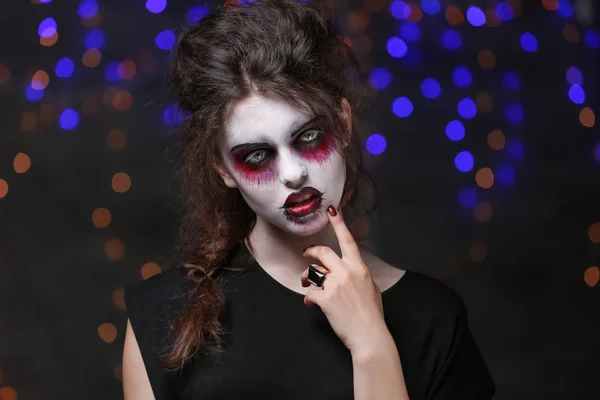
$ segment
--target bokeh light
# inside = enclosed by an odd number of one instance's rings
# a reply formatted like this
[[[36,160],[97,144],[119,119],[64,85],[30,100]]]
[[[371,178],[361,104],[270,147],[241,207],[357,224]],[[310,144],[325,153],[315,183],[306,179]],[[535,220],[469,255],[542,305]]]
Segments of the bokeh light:
[[[503,133],[500,129],[493,129],[488,135],[487,142],[490,147],[495,150],[500,150],[504,149],[505,145],[505,137]]]
[[[405,56],[408,50],[408,48],[404,40],[397,37],[393,37],[388,40],[387,44],[387,48],[388,52],[392,57],[397,58],[401,58]]]
[[[100,48],[104,46],[105,42],[105,37],[103,32],[99,29],[94,29],[87,34],[84,41],[84,44],[86,48]]]
[[[130,177],[127,173],[120,172],[113,175],[112,181],[111,185],[114,191],[118,193],[126,193],[131,187],[132,182]]]
[[[589,48],[594,49],[599,49],[600,47],[600,34],[592,29],[588,29],[590,30],[587,30],[584,36],[584,42]]]
[[[458,200],[460,205],[464,208],[469,209],[474,207],[477,203],[477,192],[475,188],[467,187],[469,188],[463,188],[459,193]]]
[[[380,155],[385,151],[387,144],[386,140],[384,136],[378,133],[374,133],[367,138],[366,143],[366,148],[369,153],[375,155]]]
[[[412,102],[406,97],[398,97],[393,103],[392,107],[393,113],[397,116],[401,118],[405,118],[411,115],[414,109]]]
[[[92,216],[92,221],[94,226],[101,229],[109,226],[111,222],[112,218],[111,214],[109,210],[105,208],[98,208],[93,211]]]
[[[587,268],[585,272],[584,273],[584,280],[585,282],[588,286],[593,287],[597,285],[600,280],[600,269],[596,266],[592,266],[588,268]]]
[[[198,21],[206,16],[210,11],[208,7],[204,6],[196,6],[189,9],[186,15],[187,20],[190,24],[194,24],[198,22]]]
[[[461,117],[465,119],[471,119],[475,117],[477,112],[477,108],[475,102],[470,98],[467,97],[460,100],[458,104],[458,112]]]
[[[484,13],[479,7],[475,6],[469,6],[466,14],[467,20],[471,25],[479,27],[480,26],[484,25],[486,22],[486,18]]]
[[[392,80],[392,74],[386,69],[382,67],[373,70],[370,75],[370,82],[372,86],[378,89],[384,89],[389,86]]]
[[[568,18],[572,17],[574,12],[573,7],[570,2],[569,0],[558,0],[558,4],[557,11],[558,15],[559,15],[564,18]]]
[[[506,147],[507,152],[509,156],[510,157],[514,159],[522,159],[524,156],[524,145],[520,139],[515,138],[508,141]]]
[[[520,80],[517,74],[514,70],[509,70],[503,75],[502,82],[503,86],[507,89],[511,91],[515,91],[519,90],[520,86]]]
[[[575,84],[570,87],[569,92],[568,94],[571,101],[575,104],[583,104],[585,101],[585,92],[581,86],[577,84]]]
[[[583,81],[582,73],[580,71],[576,66],[571,66],[567,71],[566,76],[567,82],[568,82],[572,85],[581,85]]]
[[[495,9],[497,17],[502,21],[509,21],[513,19],[514,19],[514,12],[512,8],[509,4],[504,1],[499,1],[497,4]]]
[[[406,2],[398,0],[394,0],[390,5],[390,11],[393,17],[399,20],[405,20],[410,16],[411,12],[411,8]]]
[[[64,57],[58,61],[55,67],[55,75],[61,78],[66,78],[70,77],[73,73],[74,69],[74,65],[73,61],[69,58],[68,57]]]
[[[13,168],[16,173],[21,174],[22,174],[28,171],[31,167],[31,160],[29,156],[27,154],[23,153],[18,153],[15,157],[13,161]]]
[[[445,129],[446,135],[451,141],[458,141],[462,140],[465,136],[466,131],[464,126],[461,121],[457,120],[453,120],[447,124]]]
[[[516,175],[514,168],[509,164],[505,163],[500,165],[497,169],[495,176],[500,183],[506,186],[512,185],[514,183]]]
[[[470,151],[460,151],[456,156],[454,160],[454,164],[458,171],[463,172],[468,172],[472,170],[474,166],[474,158]]]
[[[442,38],[442,43],[447,49],[454,50],[458,49],[462,46],[463,42],[461,35],[457,31],[450,29],[443,31]]]
[[[452,77],[454,82],[456,86],[461,87],[467,87],[471,85],[473,80],[472,81],[472,76],[469,70],[466,66],[457,66],[453,71]]]
[[[424,96],[429,99],[433,99],[439,97],[441,93],[441,87],[438,81],[433,78],[426,78],[421,85],[421,90]]]
[[[523,123],[524,119],[524,111],[520,104],[512,104],[507,107],[506,112],[506,116],[507,120],[513,124],[519,124]]]
[[[78,10],[78,14],[83,18],[93,18],[96,14],[98,11],[98,6],[96,0],[83,0],[80,4]]]
[[[72,109],[68,108],[68,109],[63,110],[59,118],[59,123],[62,129],[67,130],[72,130],[78,125],[79,121],[79,117],[76,111]]]
[[[478,170],[475,177],[477,185],[484,189],[488,189],[492,187],[494,183],[494,175],[491,169],[486,167]]]
[[[520,40],[521,47],[526,51],[529,52],[533,52],[537,51],[538,47],[538,43],[537,40],[534,35],[528,32],[526,32],[521,35]]]
[[[167,0],[147,0],[146,3],[146,7],[149,12],[156,14],[160,13],[165,10],[165,9],[167,5]]]
[[[157,35],[155,39],[155,43],[157,47],[163,50],[168,50],[172,48],[176,41],[176,36],[173,31],[169,30],[164,30]]]
[[[579,118],[580,121],[583,126],[590,128],[594,127],[595,123],[595,114],[591,108],[587,107],[585,107],[580,111]]]
[[[437,13],[441,11],[441,5],[439,0],[421,0],[421,8],[424,13],[432,15]]]
[[[400,25],[399,32],[399,36],[406,41],[411,42],[417,41],[421,36],[421,31],[418,24],[412,22],[406,21]]]
[[[149,262],[145,264],[144,264],[141,269],[141,275],[143,279],[148,279],[151,277],[161,273],[161,269],[159,265],[153,262]]]

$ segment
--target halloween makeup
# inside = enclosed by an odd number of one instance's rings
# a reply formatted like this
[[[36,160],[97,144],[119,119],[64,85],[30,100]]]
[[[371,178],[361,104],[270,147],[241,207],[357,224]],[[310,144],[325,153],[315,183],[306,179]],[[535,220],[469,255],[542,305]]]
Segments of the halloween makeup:
[[[342,195],[345,178],[345,163],[339,149],[335,133],[322,117],[308,114],[287,104],[283,100],[255,95],[235,105],[225,126],[225,134],[220,143],[221,152],[227,171],[223,178],[228,187],[237,187],[248,204],[257,213],[257,218],[262,219],[282,229],[299,234],[314,233],[327,225],[328,220],[323,211],[329,205],[338,206]],[[296,200],[292,205],[288,200],[292,197]]]

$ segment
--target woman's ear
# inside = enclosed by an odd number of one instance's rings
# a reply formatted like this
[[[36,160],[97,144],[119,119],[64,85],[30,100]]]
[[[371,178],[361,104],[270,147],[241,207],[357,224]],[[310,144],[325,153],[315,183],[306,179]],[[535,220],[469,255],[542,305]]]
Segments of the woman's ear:
[[[224,166],[219,162],[215,162],[214,161],[213,166],[218,173],[222,179],[225,185],[230,188],[237,188],[238,186],[234,179],[225,166]]]
[[[344,148],[347,147],[349,141],[350,141],[352,129],[352,113],[351,106],[347,99],[342,96],[341,99],[341,106],[346,127],[346,132],[344,132]]]

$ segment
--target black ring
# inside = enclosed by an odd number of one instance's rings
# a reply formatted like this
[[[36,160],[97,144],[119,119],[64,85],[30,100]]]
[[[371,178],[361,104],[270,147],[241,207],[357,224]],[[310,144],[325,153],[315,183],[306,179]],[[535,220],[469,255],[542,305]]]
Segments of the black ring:
[[[308,281],[312,284],[318,287],[321,287],[326,275],[326,273],[321,272],[316,266],[315,264],[310,264],[308,271]]]

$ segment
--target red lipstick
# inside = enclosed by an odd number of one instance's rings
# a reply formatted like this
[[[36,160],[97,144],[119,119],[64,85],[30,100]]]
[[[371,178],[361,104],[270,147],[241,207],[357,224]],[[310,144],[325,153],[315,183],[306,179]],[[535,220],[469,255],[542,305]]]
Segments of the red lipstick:
[[[320,208],[322,200],[322,193],[316,189],[311,187],[305,187],[300,190],[289,195],[285,202],[283,207],[288,215],[296,217],[302,217],[311,214]]]

